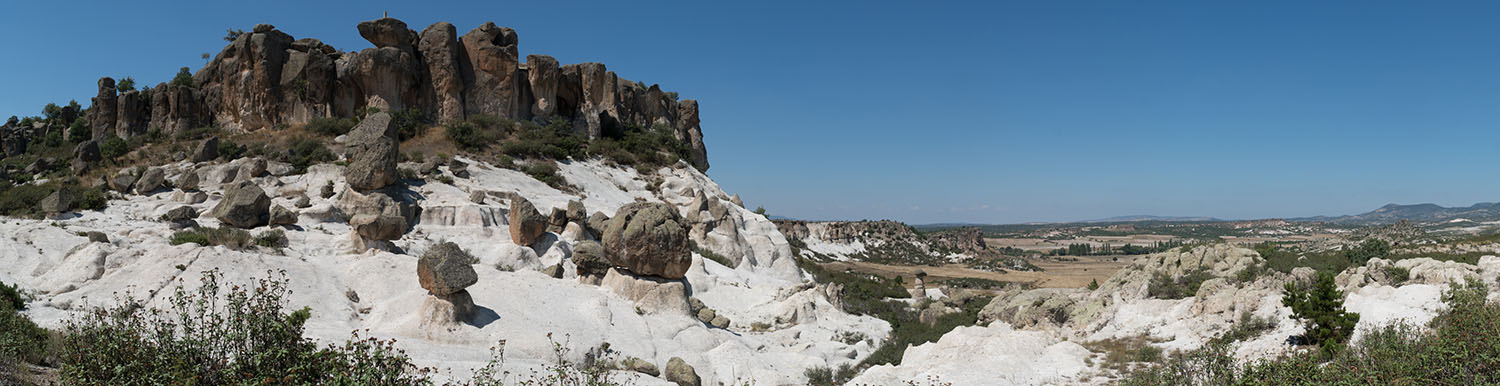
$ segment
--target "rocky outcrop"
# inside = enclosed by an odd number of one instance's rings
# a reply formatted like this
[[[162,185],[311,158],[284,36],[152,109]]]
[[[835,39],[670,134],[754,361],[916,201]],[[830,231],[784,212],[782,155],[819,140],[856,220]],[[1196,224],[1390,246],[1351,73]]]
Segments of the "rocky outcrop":
[[[469,115],[481,114],[504,117],[529,118],[529,108],[522,114],[519,101],[520,90],[519,83],[518,37],[514,30],[497,26],[490,21],[472,30],[461,37],[460,63],[464,86],[465,113]]]
[[[187,129],[215,125],[230,130],[252,130],[305,124],[319,117],[355,117],[367,107],[389,112],[416,109],[426,118],[440,123],[481,114],[517,120],[563,119],[591,139],[621,136],[627,128],[668,130],[690,149],[688,162],[702,171],[708,168],[696,100],[681,100],[657,86],[622,79],[599,62],[563,65],[547,55],[528,55],[524,64],[519,57],[519,37],[514,30],[487,22],[459,37],[451,23],[435,23],[418,34],[397,19],[383,18],[360,23],[355,29],[375,47],[346,53],[313,38],[296,39],[268,24],[259,24],[224,47],[209,63],[192,75],[192,84],[158,84],[151,93],[133,92],[117,93],[113,78],[101,78],[88,119],[95,140],[111,134],[127,137],[155,127],[169,134]]]
[[[72,169],[75,174],[81,174],[91,168],[103,159],[98,145],[98,141],[93,140],[89,140],[81,143],[75,147],[73,154]]]
[[[430,80],[427,84],[434,99],[434,115],[441,123],[464,119],[464,86],[460,71],[458,54],[460,50],[457,39],[456,30],[452,24],[445,22],[438,22],[421,31],[418,47],[422,57],[425,61]]]
[[[98,80],[98,95],[92,99],[92,104],[88,112],[90,126],[92,130],[92,139],[101,140],[115,133],[115,126],[118,119],[117,114],[117,98],[115,80],[106,76]]]
[[[262,188],[251,183],[241,183],[226,188],[222,200],[209,212],[221,222],[226,225],[242,228],[252,228],[268,224],[271,201]]]
[[[389,114],[382,112],[369,115],[350,131],[348,138],[349,147],[347,156],[349,163],[344,172],[345,180],[351,188],[362,191],[376,190],[396,182],[399,178],[397,167],[399,152],[396,131]]]
[[[658,276],[670,279],[682,278],[692,263],[687,232],[688,228],[674,206],[658,203],[632,203],[621,207],[603,231],[602,240],[606,257],[616,266],[625,268],[638,275]]]
[[[961,228],[938,232],[928,235],[928,239],[933,246],[953,250],[961,251],[972,255],[976,255],[987,251],[987,247],[985,243],[982,231],[975,227],[965,227]]]

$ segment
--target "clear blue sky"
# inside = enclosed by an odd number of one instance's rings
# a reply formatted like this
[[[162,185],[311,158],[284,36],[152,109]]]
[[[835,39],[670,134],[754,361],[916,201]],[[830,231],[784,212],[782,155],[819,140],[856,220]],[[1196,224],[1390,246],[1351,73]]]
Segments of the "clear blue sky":
[[[518,30],[522,54],[547,53],[565,63],[600,61],[628,79],[656,83],[702,102],[702,120],[714,177],[725,189],[777,215],[817,219],[892,218],[913,223],[1058,221],[1142,214],[1254,218],[1359,213],[1390,202],[1454,205],[1500,200],[1500,25],[1496,2],[1442,2],[1443,7],[1417,7],[1390,2],[1357,1],[1312,5],[1301,2],[909,2],[559,2],[519,1],[449,2],[375,1],[355,6],[314,2],[90,2],[8,4],[0,27],[0,115],[37,115],[45,102],[88,101],[98,76],[132,76],[145,85],[167,80],[179,66],[202,67],[201,52],[218,53],[224,29],[271,23],[296,37],[315,37],[346,51],[369,47],[354,26],[388,11],[418,30],[435,21],[451,21],[462,33],[487,20]]]

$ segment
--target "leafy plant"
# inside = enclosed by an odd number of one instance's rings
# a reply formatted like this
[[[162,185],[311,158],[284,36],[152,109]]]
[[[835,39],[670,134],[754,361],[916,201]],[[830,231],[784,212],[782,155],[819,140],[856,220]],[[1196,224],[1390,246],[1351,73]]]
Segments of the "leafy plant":
[[[1325,354],[1332,354],[1339,351],[1352,334],[1360,314],[1343,311],[1343,294],[1334,283],[1334,275],[1329,272],[1320,272],[1310,289],[1299,288],[1295,283],[1287,283],[1284,288],[1283,304],[1293,310],[1293,318],[1302,321],[1306,331],[1304,338],[1307,343],[1320,345]]]

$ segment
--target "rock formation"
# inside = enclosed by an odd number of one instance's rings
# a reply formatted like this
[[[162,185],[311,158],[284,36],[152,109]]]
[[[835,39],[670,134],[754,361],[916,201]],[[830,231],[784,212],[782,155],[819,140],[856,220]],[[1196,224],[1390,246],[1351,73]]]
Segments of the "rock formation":
[[[590,139],[622,135],[627,127],[667,130],[690,148],[688,162],[702,171],[708,168],[696,100],[681,100],[657,86],[623,79],[600,63],[560,65],[554,57],[529,54],[523,64],[518,56],[519,37],[514,30],[486,22],[459,37],[454,26],[441,21],[417,33],[397,19],[383,18],[360,23],[355,29],[375,47],[344,53],[314,38],[297,39],[265,23],[229,42],[208,64],[193,74],[191,84],[158,84],[149,94],[138,91],[117,92],[113,78],[101,78],[87,119],[95,140],[112,134],[124,138],[143,133],[150,127],[169,134],[214,124],[229,130],[251,130],[305,124],[320,117],[355,117],[363,108],[377,108],[389,112],[416,109],[426,118],[441,123],[481,114],[518,120],[566,120]]]
[[[516,245],[529,246],[547,230],[548,218],[542,215],[528,200],[513,193],[510,198],[509,226],[511,238]]]
[[[399,180],[397,165],[399,154],[396,129],[389,114],[382,112],[369,115],[349,132],[347,142],[349,146],[348,155],[349,163],[344,172],[345,179],[351,188],[361,191],[368,191],[382,188]]]
[[[211,211],[212,215],[225,225],[243,228],[252,228],[268,224],[271,201],[262,188],[252,183],[241,183],[233,186],[226,187],[223,198]]]
[[[667,204],[655,203],[632,203],[621,207],[603,231],[602,240],[606,256],[614,265],[625,268],[638,275],[658,276],[670,279],[682,278],[691,264],[692,259],[688,242],[687,227],[675,208]]]
[[[442,242],[428,250],[418,261],[417,272],[419,284],[430,293],[422,305],[422,326],[425,330],[452,326],[458,322],[466,321],[472,318],[476,309],[471,296],[465,289],[477,282],[477,274],[472,267],[475,259],[457,245],[450,242]]]

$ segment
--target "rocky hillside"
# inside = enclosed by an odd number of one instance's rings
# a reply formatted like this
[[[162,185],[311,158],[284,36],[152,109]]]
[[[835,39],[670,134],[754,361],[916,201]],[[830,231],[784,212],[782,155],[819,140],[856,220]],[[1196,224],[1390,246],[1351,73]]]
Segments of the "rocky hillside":
[[[803,257],[816,261],[860,261],[884,264],[936,266],[950,264],[964,264],[972,268],[994,271],[1007,270],[1035,271],[1041,270],[1021,257],[1003,255],[985,245],[983,234],[978,228],[966,227],[923,233],[906,224],[890,220],[868,221],[839,221],[813,222],[797,220],[773,220],[784,235],[795,243]]]
[[[94,141],[111,136],[128,139],[155,129],[168,134],[214,125],[232,131],[250,131],[306,124],[320,117],[358,117],[370,109],[392,112],[414,111],[430,122],[445,123],[479,115],[544,122],[555,118],[564,120],[589,140],[620,136],[624,130],[651,128],[666,130],[690,148],[689,162],[701,171],[709,167],[700,126],[698,102],[650,85],[621,78],[600,63],[561,64],[549,55],[528,55],[523,63],[518,56],[518,32],[487,22],[460,36],[453,25],[441,21],[416,32],[399,20],[386,18],[359,23],[358,33],[375,47],[343,52],[314,38],[296,38],[264,23],[238,36],[206,65],[192,74],[150,88],[120,92],[114,79],[101,77],[91,106],[84,112],[75,106],[64,107],[54,125],[39,121],[27,126],[13,118],[0,129],[6,155],[23,153],[29,144],[43,141],[51,131],[66,129],[74,119],[84,119]]]

